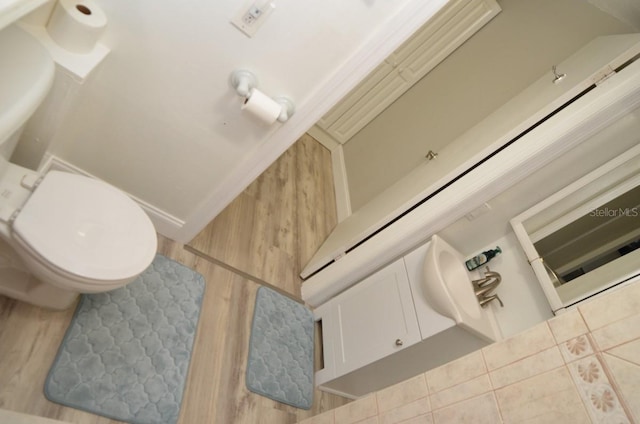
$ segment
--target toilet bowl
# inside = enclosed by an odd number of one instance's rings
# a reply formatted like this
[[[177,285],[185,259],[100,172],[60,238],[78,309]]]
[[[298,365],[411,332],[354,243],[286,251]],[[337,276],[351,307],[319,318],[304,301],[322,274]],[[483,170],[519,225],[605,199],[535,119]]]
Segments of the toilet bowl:
[[[9,162],[9,158],[25,123],[45,97],[52,84],[53,64],[46,51],[30,36],[15,26],[10,26],[0,31],[0,57],[11,58],[0,65],[0,92],[4,93],[0,106],[0,293],[35,305],[57,309],[64,309],[72,305],[79,293],[94,293],[112,290],[130,283],[151,264],[157,249],[156,233],[152,223],[140,206],[118,189],[102,181],[84,176],[54,170],[42,174]]]

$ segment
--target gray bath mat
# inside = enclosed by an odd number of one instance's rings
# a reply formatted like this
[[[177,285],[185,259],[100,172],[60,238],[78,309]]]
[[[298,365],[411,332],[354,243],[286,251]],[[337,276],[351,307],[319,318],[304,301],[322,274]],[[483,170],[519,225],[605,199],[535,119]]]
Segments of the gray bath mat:
[[[105,293],[83,295],[61,345],[45,383],[45,395],[51,401],[113,419],[137,424],[176,423],[178,417],[204,290],[204,280],[201,274],[158,254],[152,264],[139,278],[125,287]]]
[[[250,339],[248,363],[246,377],[247,388],[254,392],[280,402],[304,409],[310,409],[313,401],[313,389],[314,321],[312,312],[303,305],[266,287],[261,287],[257,294]]]

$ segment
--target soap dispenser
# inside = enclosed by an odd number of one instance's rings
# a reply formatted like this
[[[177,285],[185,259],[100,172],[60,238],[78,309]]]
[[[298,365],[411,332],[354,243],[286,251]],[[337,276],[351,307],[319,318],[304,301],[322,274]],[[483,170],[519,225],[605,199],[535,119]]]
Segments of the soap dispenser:
[[[498,245],[496,248],[491,250],[485,251],[481,253],[466,261],[465,264],[468,270],[471,271],[489,262],[493,258],[503,252]]]

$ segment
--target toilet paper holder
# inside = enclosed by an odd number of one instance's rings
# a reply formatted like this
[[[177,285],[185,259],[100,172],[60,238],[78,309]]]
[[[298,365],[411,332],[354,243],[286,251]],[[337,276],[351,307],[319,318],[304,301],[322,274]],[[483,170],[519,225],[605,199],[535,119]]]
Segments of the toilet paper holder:
[[[243,69],[233,70],[230,76],[230,84],[236,91],[238,95],[246,99],[250,97],[252,90],[258,86],[258,80],[253,72]],[[279,96],[271,99],[281,106],[281,110],[277,120],[280,122],[285,122],[295,113],[295,104],[288,98],[283,96]]]
[[[253,88],[257,87],[258,83],[256,76],[252,72],[245,70],[234,70],[231,74],[230,78],[230,82],[232,86],[241,97],[247,97]]]

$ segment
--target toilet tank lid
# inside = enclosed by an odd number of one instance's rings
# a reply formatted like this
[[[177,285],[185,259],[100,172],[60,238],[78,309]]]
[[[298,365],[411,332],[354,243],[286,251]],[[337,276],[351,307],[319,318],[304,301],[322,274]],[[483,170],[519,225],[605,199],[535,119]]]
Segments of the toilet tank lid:
[[[119,190],[103,181],[64,172],[50,171],[45,177],[21,210],[13,224],[13,232],[49,263],[69,273],[96,280],[113,281],[132,277],[144,271],[151,263],[156,253],[157,241],[155,230],[150,220],[140,206]]]
[[[32,36],[14,24],[0,30],[0,144],[7,139],[28,120],[42,102],[52,85],[55,70],[54,63],[46,49]]]

